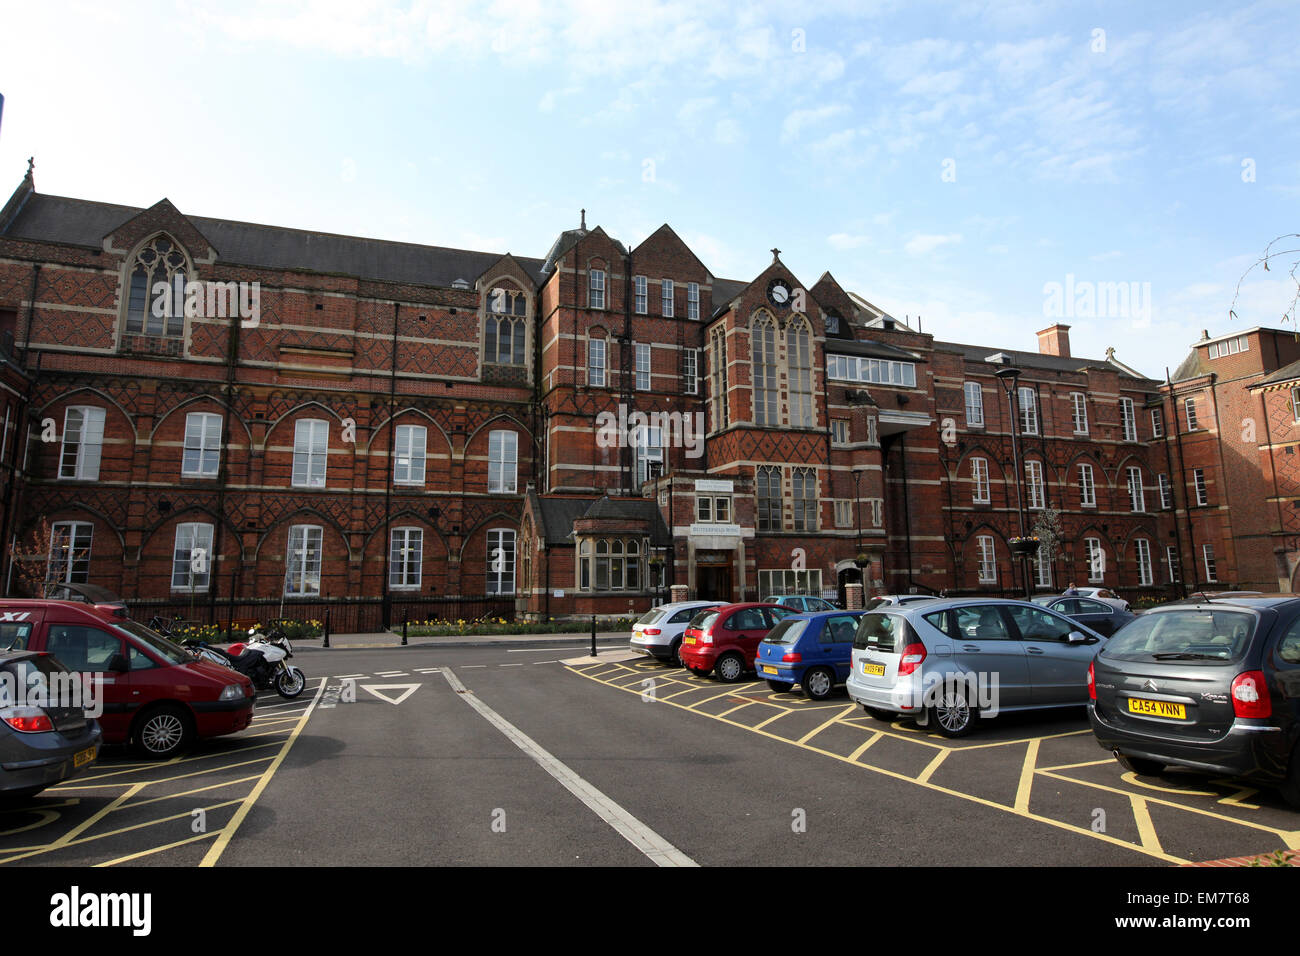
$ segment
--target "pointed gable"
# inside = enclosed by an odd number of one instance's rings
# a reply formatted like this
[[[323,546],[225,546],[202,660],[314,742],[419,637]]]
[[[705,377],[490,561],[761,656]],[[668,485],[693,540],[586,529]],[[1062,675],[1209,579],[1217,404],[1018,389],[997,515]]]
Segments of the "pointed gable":
[[[812,297],[820,307],[822,313],[815,321],[821,322],[820,327],[828,337],[852,338],[858,311],[852,299],[849,295],[829,272],[825,272],[811,290]],[[830,331],[826,318],[830,314],[838,315],[839,319],[839,327],[835,332]]]
[[[182,245],[196,264],[210,264],[218,258],[218,251],[190,220],[181,213],[168,199],[164,198],[152,206],[131,217],[114,228],[103,237],[103,250],[111,254],[126,255],[142,241],[159,232],[166,232]]]

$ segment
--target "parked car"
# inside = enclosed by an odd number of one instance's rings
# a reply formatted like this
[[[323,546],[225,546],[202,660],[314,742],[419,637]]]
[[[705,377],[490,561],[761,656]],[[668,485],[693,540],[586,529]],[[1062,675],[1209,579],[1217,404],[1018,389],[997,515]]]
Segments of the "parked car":
[[[127,605],[121,597],[108,589],[95,585],[53,581],[46,583],[43,596],[47,599],[76,601],[94,605],[98,610],[120,618],[125,618],[129,615]]]
[[[999,599],[945,599],[881,608],[865,613],[859,621],[846,687],[849,697],[878,719],[893,720],[905,715],[945,736],[959,737],[971,732],[979,718],[1003,712],[1081,706],[1088,702],[1088,666],[1104,637],[1056,612],[1028,602]]]
[[[775,595],[764,598],[763,603],[768,604],[774,604],[789,608],[796,613],[807,613],[834,610],[838,609],[836,604],[822,598],[808,595]]]
[[[904,594],[900,595],[881,595],[868,599],[865,604],[864,610],[873,610],[878,607],[893,606],[899,606],[934,600],[935,596],[920,594]]]
[[[753,671],[759,643],[776,624],[794,613],[791,609],[778,605],[743,602],[700,611],[684,632],[680,655],[683,665],[702,677],[716,670],[718,678],[725,682],[738,682],[747,671]]]
[[[11,800],[28,797],[83,772],[96,762],[103,732],[97,721],[86,714],[84,697],[72,689],[73,674],[52,656],[30,651],[0,652],[0,757],[0,797]]]
[[[1172,765],[1279,787],[1288,803],[1300,810],[1300,599],[1289,595],[1229,598],[1200,603],[1179,603],[1151,609],[1115,635],[1098,654],[1089,671],[1090,720],[1097,742],[1131,772],[1154,776]]]
[[[10,649],[47,651],[69,669],[98,678],[104,707],[100,723],[105,744],[131,743],[145,757],[170,757],[187,748],[195,739],[231,734],[247,727],[253,718],[255,691],[250,679],[228,668],[194,658],[189,652],[139,623],[97,610],[94,605],[64,601],[0,599],[0,638]]]
[[[758,676],[765,679],[769,687],[777,691],[790,691],[795,684],[799,684],[804,695],[814,700],[823,700],[830,696],[835,686],[844,682],[849,674],[853,644],[859,618],[865,611],[833,611],[791,616],[779,622],[760,643],[755,665]]]
[[[680,650],[683,633],[693,617],[703,609],[722,606],[723,602],[711,601],[688,601],[666,604],[653,608],[641,617],[633,626],[629,645],[632,650],[681,667]]]
[[[1073,595],[1064,592],[1061,596],[1090,598],[1119,608],[1127,612],[1131,610],[1130,603],[1111,590],[1103,587],[1086,586],[1073,589],[1078,593]]]
[[[1048,598],[1035,598],[1034,602],[1063,614],[1072,619],[1086,625],[1096,632],[1108,637],[1137,616],[1130,611],[1125,610],[1114,604],[1090,598],[1078,597],[1052,597]]]

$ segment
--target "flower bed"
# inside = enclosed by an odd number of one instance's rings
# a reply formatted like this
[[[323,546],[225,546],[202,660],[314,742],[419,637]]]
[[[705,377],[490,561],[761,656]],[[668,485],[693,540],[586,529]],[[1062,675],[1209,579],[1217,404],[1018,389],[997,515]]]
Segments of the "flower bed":
[[[411,621],[407,622],[407,633],[409,637],[533,634],[559,633],[564,634],[590,633],[591,627],[590,620],[574,620],[538,622],[508,622],[503,618],[482,618],[473,620],[445,621],[441,620]],[[597,630],[630,630],[635,619],[631,618],[597,619]],[[403,626],[397,624],[389,629],[400,635]]]

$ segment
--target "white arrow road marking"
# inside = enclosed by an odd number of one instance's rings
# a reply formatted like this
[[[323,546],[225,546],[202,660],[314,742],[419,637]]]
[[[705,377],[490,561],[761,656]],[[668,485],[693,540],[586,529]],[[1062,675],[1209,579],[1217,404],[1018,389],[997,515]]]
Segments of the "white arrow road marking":
[[[398,706],[414,693],[422,684],[377,685],[358,685],[377,698]],[[382,691],[403,691],[396,699]]]
[[[448,667],[442,673],[454,691],[512,742],[652,861],[661,867],[676,866],[694,867],[698,864],[581,777],[490,708],[465,687]]]

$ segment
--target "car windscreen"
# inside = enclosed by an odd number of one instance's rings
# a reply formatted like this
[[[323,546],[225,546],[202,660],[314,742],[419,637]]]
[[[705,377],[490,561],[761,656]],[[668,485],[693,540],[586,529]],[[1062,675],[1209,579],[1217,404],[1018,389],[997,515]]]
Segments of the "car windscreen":
[[[21,622],[10,622],[0,623],[0,650],[23,650],[27,649],[32,629],[32,622],[25,621]]]
[[[764,640],[770,643],[789,645],[796,643],[799,637],[804,631],[809,621],[805,619],[788,618],[778,623],[768,634]]]
[[[652,609],[643,615],[636,623],[644,625],[649,625],[658,621],[664,614],[664,609],[660,607]]]
[[[710,609],[701,612],[693,618],[688,627],[702,631],[707,629],[712,626],[718,615],[718,611],[714,609]]]
[[[174,664],[188,663],[194,659],[192,655],[179,645],[135,621],[128,620],[115,624],[117,628],[131,635],[167,662]]]
[[[854,648],[860,650],[867,649],[890,653],[901,651],[908,641],[908,625],[903,617],[882,613],[865,613],[859,622],[854,639]]]
[[[1219,663],[1239,661],[1245,654],[1258,623],[1256,616],[1248,612],[1236,610],[1200,608],[1187,608],[1142,615],[1120,629],[1110,640],[1101,653],[1104,658],[1123,660],[1170,660]]]
[[[0,707],[8,707],[23,701],[30,703],[39,701],[38,706],[64,707],[79,706],[81,687],[73,687],[72,680],[81,683],[81,676],[72,674],[53,657],[48,655],[39,655],[9,661],[0,665],[0,669],[12,676],[0,681]]]

